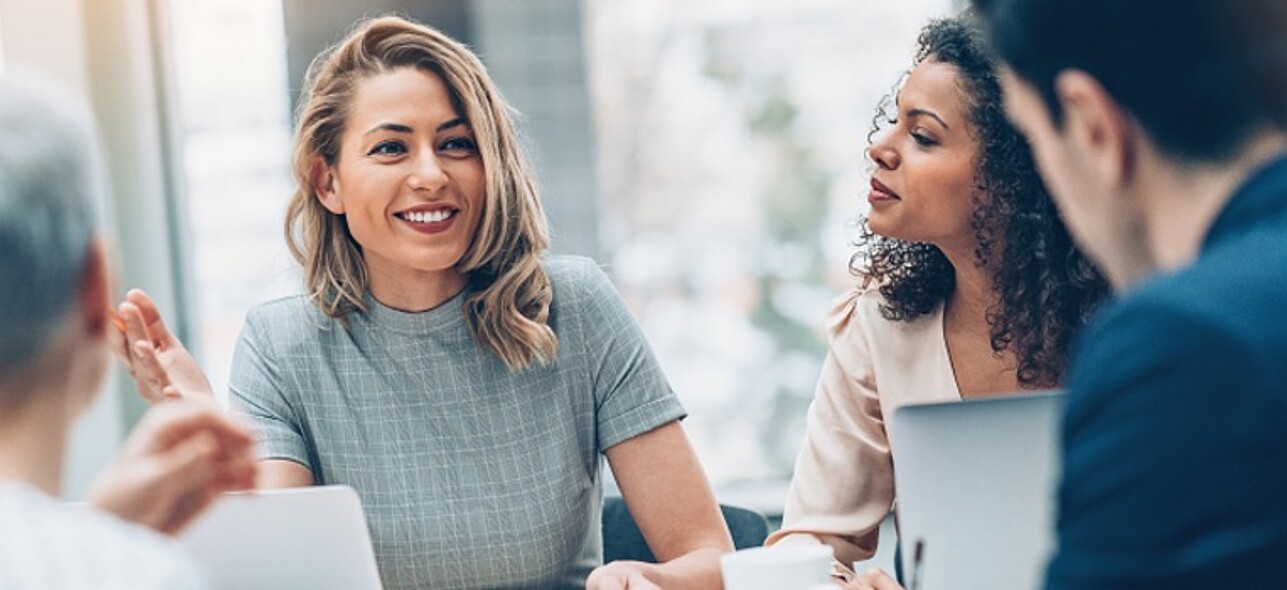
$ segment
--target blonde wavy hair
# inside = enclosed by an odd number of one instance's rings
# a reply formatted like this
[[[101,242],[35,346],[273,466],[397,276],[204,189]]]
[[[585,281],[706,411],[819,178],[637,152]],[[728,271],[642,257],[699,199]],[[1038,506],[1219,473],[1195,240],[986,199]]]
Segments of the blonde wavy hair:
[[[293,170],[297,187],[288,208],[285,231],[289,250],[305,271],[305,280],[311,299],[329,316],[345,321],[349,313],[367,311],[368,276],[361,248],[349,232],[345,218],[323,208],[312,182],[318,166],[338,163],[341,139],[358,84],[366,78],[410,66],[439,76],[447,86],[455,108],[472,128],[485,171],[486,191],[481,219],[475,236],[456,267],[467,279],[464,312],[473,335],[514,371],[554,360],[558,342],[548,323],[553,288],[539,261],[549,242],[547,222],[509,114],[510,110],[476,56],[466,47],[434,29],[397,17],[387,16],[359,22],[347,39],[318,55],[308,69],[297,112]]]

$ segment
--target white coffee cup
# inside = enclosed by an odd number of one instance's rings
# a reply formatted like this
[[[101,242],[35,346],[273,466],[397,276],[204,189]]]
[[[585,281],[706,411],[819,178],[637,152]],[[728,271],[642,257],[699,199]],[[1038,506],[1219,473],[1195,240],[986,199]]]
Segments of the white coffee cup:
[[[720,560],[725,590],[801,590],[827,584],[830,577],[832,557],[832,547],[825,545],[799,545],[795,546],[777,546],[753,548],[723,555]]]

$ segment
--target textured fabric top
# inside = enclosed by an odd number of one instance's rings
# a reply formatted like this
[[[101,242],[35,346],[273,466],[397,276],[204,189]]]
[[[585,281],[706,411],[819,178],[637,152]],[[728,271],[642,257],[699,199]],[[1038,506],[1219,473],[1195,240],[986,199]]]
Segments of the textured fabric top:
[[[960,396],[944,335],[944,306],[911,321],[890,321],[879,312],[886,300],[874,289],[855,289],[837,299],[826,324],[829,349],[808,414],[805,440],[796,462],[790,491],[785,505],[782,528],[768,537],[767,544],[825,543],[833,548],[836,560],[845,565],[871,558],[876,550],[881,525],[895,502],[893,442],[886,429],[886,418],[902,405],[960,400]]]
[[[317,483],[354,486],[363,500],[383,581],[387,588],[582,587],[590,570],[600,563],[601,453],[613,445],[685,416],[636,324],[604,274],[589,259],[553,257],[543,264],[554,288],[549,324],[560,340],[556,362],[514,373],[470,334],[463,311],[464,293],[429,311],[405,314],[368,299],[369,313],[351,315],[348,328],[326,316],[303,296],[262,304],[249,314],[234,360],[230,386],[231,403],[251,417],[259,431],[264,457],[292,460],[310,468]]]

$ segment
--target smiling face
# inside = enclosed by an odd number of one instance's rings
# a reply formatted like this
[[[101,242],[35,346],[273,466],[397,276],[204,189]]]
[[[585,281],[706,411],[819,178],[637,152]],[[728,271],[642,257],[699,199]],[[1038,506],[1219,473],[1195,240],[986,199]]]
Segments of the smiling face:
[[[359,81],[340,140],[340,153],[334,165],[324,166],[315,183],[320,202],[331,212],[345,217],[350,232],[361,248],[370,279],[372,295],[388,305],[399,299],[402,286],[429,282],[443,291],[458,290],[465,280],[455,268],[474,238],[484,207],[486,185],[483,165],[471,127],[454,105],[448,90],[439,75],[415,68],[403,67]]]
[[[906,241],[932,243],[943,249],[964,249],[972,253],[975,238],[971,223],[976,168],[979,150],[969,117],[969,106],[960,85],[957,67],[930,58],[917,65],[898,94],[896,121],[867,150],[876,167],[868,199],[871,205],[868,221],[870,229],[878,235]]]

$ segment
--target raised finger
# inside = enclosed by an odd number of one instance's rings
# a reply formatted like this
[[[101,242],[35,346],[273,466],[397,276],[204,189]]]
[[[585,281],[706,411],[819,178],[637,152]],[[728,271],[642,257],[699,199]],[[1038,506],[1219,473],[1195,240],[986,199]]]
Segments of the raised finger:
[[[126,301],[119,306],[119,313],[126,325],[126,334],[130,342],[137,342],[142,341],[151,343],[155,341],[148,329],[147,324],[140,309],[133,302]]]
[[[165,322],[155,302],[143,291],[139,289],[131,289],[126,296],[127,301],[138,310],[142,321],[153,341],[157,343],[162,348],[171,344],[175,339]]]

